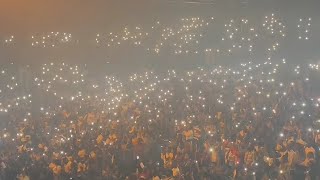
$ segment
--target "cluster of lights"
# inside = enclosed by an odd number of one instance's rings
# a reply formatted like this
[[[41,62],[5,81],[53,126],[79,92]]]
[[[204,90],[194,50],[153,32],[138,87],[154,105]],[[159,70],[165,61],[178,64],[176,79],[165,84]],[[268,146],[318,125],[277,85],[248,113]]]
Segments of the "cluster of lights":
[[[148,71],[144,73],[139,75],[140,74],[135,74],[129,77],[130,81],[130,84],[133,88],[134,89],[133,94],[133,102],[138,102],[141,104],[143,99],[148,98],[146,99],[151,98],[147,96],[150,92],[155,91],[156,88],[160,81],[156,75],[155,77],[152,71]]]
[[[109,110],[113,110],[118,107],[119,103],[126,94],[124,94],[122,82],[121,82],[116,78],[112,76],[106,76],[104,81],[102,83],[98,83],[88,78],[86,68],[75,65],[71,65],[64,63],[50,63],[42,65],[42,72],[36,77],[34,79],[35,84],[46,93],[49,93],[53,99],[56,103],[55,106],[50,105],[52,108],[57,106],[61,108],[61,103],[70,101],[75,102],[89,102],[94,104],[102,109]],[[44,107],[40,110],[44,111]]]
[[[7,46],[7,45],[11,45],[15,43],[15,38],[13,35],[9,36],[5,38],[4,37],[3,44]]]
[[[301,18],[299,21],[297,26],[298,30],[298,39],[301,40],[309,40],[310,38],[311,24],[311,20],[313,19],[309,18],[303,19]]]
[[[152,46],[155,48],[148,48],[147,51],[152,51],[159,54],[162,49],[168,48],[174,52],[171,53],[178,54],[198,54],[200,50],[199,48],[200,42],[204,35],[203,35],[206,31],[209,25],[211,25],[214,18],[207,19],[196,17],[191,18],[183,18],[173,27],[165,27],[161,29],[161,35],[159,39],[157,39],[155,45]]]
[[[121,45],[126,45],[141,46],[146,38],[148,37],[149,33],[144,31],[141,27],[136,27],[132,29],[130,29],[127,27],[126,27],[121,31],[119,31],[119,33],[112,32],[108,33],[100,33],[96,35],[96,44],[101,47],[117,47]]]
[[[286,27],[280,19],[278,18],[273,14],[270,15],[272,16],[265,16],[265,19],[262,25],[268,33],[269,35],[276,36],[280,36],[284,37],[286,36],[285,31],[286,31]]]
[[[29,94],[24,94],[29,92],[28,91],[26,92],[21,83],[21,78],[17,72],[18,72],[18,68],[15,64],[11,63],[10,65],[4,66],[0,68],[0,83],[1,81],[0,88],[0,112],[7,112],[15,108],[20,107],[30,107],[31,99],[31,95]]]
[[[309,68],[313,70],[319,70],[319,64],[309,64]]]
[[[279,49],[280,43],[280,41],[284,39],[286,36],[286,27],[282,21],[282,20],[278,18],[273,14],[270,15],[272,16],[265,16],[265,19],[262,25],[264,29],[264,41],[269,41],[269,43],[267,43],[267,47],[266,47],[269,60],[275,53]]]
[[[85,77],[86,73],[83,68],[76,65],[71,65],[64,63],[50,63],[48,64],[44,64],[41,68],[41,73],[36,75],[34,79],[35,85],[44,92],[49,100],[50,98],[50,104],[42,104],[41,111],[46,113],[48,115],[53,110],[58,107],[61,108],[61,104],[63,104],[63,102],[70,101],[83,100],[88,98],[89,100],[90,96],[88,94],[82,93],[82,91],[87,92],[86,81]]]
[[[223,46],[225,50],[224,51],[225,54],[229,54],[243,50],[245,50],[249,52],[249,53],[252,52],[257,39],[259,36],[254,27],[249,24],[249,20],[245,19],[237,20],[232,20],[234,19],[230,20],[229,24],[225,24],[225,36],[221,39],[223,42],[222,46]],[[220,51],[218,48],[216,51],[218,54]]]
[[[73,41],[72,34],[63,32],[51,32],[49,33],[32,35],[31,39],[31,43],[32,47],[39,47],[43,48],[50,47],[60,47],[64,45],[70,44]]]
[[[106,82],[105,82],[103,87],[104,91],[104,97],[103,95],[100,99],[100,102],[103,102],[102,107],[105,107],[102,109],[108,109],[106,110],[112,111],[119,107],[119,106],[123,99],[124,98],[128,96],[124,91],[122,82],[115,77],[111,76],[113,77],[106,76]]]

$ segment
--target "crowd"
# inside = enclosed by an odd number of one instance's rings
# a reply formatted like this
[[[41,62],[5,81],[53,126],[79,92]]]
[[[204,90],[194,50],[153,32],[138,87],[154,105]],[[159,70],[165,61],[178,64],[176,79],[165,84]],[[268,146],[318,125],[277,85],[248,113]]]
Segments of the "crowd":
[[[109,76],[102,80],[90,77],[80,67],[63,64],[48,64],[43,66],[42,73],[36,74],[33,83],[37,90],[32,100],[44,97],[40,102],[39,116],[35,116],[31,99],[12,107],[1,102],[0,107],[7,110],[1,111],[0,166],[0,179],[8,180],[59,179],[181,179],[189,180],[206,179],[319,179],[320,159],[320,122],[319,99],[312,96],[311,89],[314,82],[313,75],[319,73],[317,65],[301,66],[291,66],[283,60],[279,64],[268,62],[257,64],[249,63],[236,67],[217,67],[213,69],[197,69],[187,72],[177,72],[171,69],[166,73],[146,72],[130,76],[127,80],[121,81]],[[6,100],[13,97],[3,94],[11,92],[9,87],[4,86],[0,93],[2,102],[15,102]],[[0,79],[6,83],[13,81],[12,76]],[[23,98],[28,99],[31,95]]]
[[[313,22],[311,17],[303,17],[290,23],[277,14],[271,13],[257,20],[251,19],[244,17],[236,17],[228,19],[209,17],[186,17],[179,19],[173,19],[173,22],[167,22],[153,21],[148,25],[141,25],[125,24],[120,28],[95,33],[94,38],[87,40],[82,39],[75,34],[63,31],[51,32],[33,33],[30,37],[26,37],[28,45],[34,48],[58,48],[77,47],[81,44],[88,46],[102,48],[111,52],[118,49],[123,50],[129,48],[135,50],[139,49],[150,55],[158,55],[167,54],[180,56],[187,55],[197,55],[213,53],[217,56],[233,56],[239,58],[240,56],[249,57],[256,53],[262,52],[269,57],[273,57],[280,49],[287,39],[287,35],[297,40],[302,41],[312,40]],[[14,47],[21,43],[21,39],[17,38],[13,35],[8,35],[4,37],[0,37],[0,42],[6,47]],[[212,44],[213,40],[216,43]],[[288,27],[295,27],[289,29]]]

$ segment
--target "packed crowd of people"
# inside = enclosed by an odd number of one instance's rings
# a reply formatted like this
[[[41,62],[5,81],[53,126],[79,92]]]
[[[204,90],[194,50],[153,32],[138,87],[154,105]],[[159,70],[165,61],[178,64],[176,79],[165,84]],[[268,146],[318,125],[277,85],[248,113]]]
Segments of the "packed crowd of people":
[[[287,64],[284,60],[277,63],[266,62],[259,64],[247,63],[237,67],[224,67],[218,66],[212,69],[199,68],[189,72],[177,72],[171,69],[166,73],[146,72],[135,74],[123,81],[111,76],[102,79],[90,77],[84,67],[53,63],[44,65],[41,73],[33,75],[32,92],[26,92],[24,96],[13,98],[13,94],[25,93],[13,88],[19,88],[20,82],[13,83],[17,78],[4,76],[8,70],[2,72],[0,97],[1,117],[0,159],[1,169],[0,179],[8,180],[59,179],[182,179],[188,180],[209,179],[319,179],[320,159],[320,123],[319,98],[313,97],[312,86],[315,81],[312,77],[319,73],[317,65],[295,66]]]

